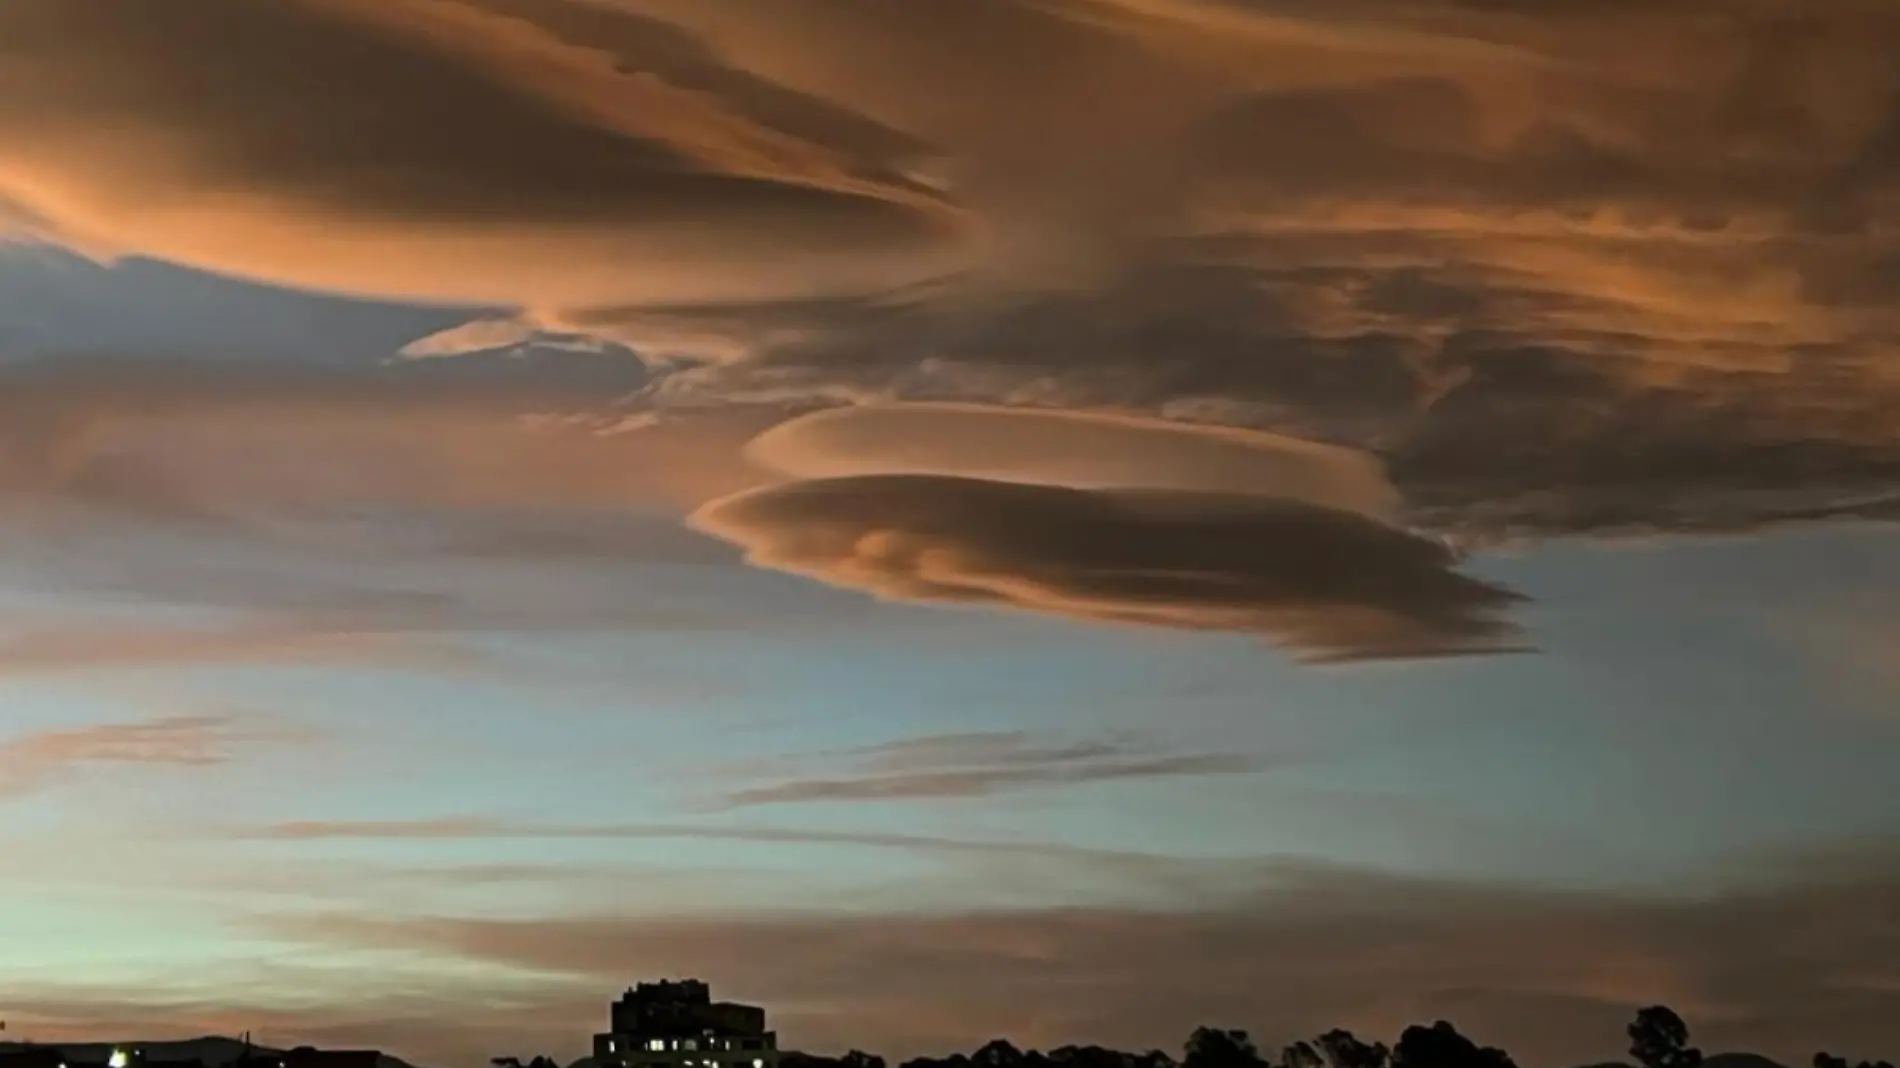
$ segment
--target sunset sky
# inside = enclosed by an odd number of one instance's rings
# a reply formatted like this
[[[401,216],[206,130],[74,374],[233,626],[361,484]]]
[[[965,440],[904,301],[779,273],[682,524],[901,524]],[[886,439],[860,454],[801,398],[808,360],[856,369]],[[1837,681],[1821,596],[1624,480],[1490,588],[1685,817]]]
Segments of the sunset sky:
[[[374,1045],[430,1068],[480,1068],[492,1054],[578,1056],[626,984],[688,974],[768,1009],[787,1047],[941,1054],[992,1039],[1174,1049],[1197,1023],[1246,1028],[1273,1047],[1341,1025],[1378,1038],[1438,1016],[1540,1068],[1620,1058],[1634,1008],[1665,1001],[1711,1050],[1892,1056],[1900,1046],[1900,5],[1871,0],[0,0],[0,1015],[14,1039],[151,1038],[251,1031],[263,1042]]]

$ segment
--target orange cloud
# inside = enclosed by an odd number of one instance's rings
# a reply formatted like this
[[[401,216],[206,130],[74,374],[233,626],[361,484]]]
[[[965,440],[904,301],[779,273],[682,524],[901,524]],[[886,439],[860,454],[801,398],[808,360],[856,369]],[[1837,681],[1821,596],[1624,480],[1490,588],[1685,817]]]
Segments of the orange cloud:
[[[326,0],[278,5],[236,0],[195,0],[162,16],[126,0],[27,1],[0,14],[11,86],[0,113],[0,188],[76,240],[312,287],[416,298],[531,303],[864,289],[905,274],[936,273],[960,262],[965,225],[939,198],[858,161],[857,138],[899,142],[901,137],[732,71],[668,26],[599,14],[595,22],[627,28],[628,54],[560,33],[590,6],[549,0],[514,13],[446,0]],[[804,137],[771,126],[765,119],[801,119]],[[722,82],[723,93],[700,90],[693,80]],[[672,78],[638,74],[656,65]]]
[[[776,425],[748,443],[746,454],[760,466],[802,479],[889,474],[939,475],[1091,488],[1166,488],[1188,492],[1255,494],[1292,499],[1391,520],[1399,507],[1398,497],[1374,457],[1348,449],[1281,435],[1113,414],[946,404],[912,403],[853,406],[823,410]]]
[[[1181,0],[975,0],[927,14],[900,0],[301,0],[182,0],[194,14],[157,16],[136,0],[17,0],[0,17],[10,88],[0,106],[0,191],[69,239],[327,289],[506,304],[522,310],[502,331],[596,332],[629,344],[655,371],[640,404],[675,409],[746,402],[939,401],[1149,413],[1324,441],[1379,458],[1411,521],[1463,537],[1750,528],[1777,520],[1892,516],[1900,502],[1900,441],[1892,430],[1900,331],[1892,266],[1900,255],[1899,15],[1878,1],[1718,0],[1706,16],[1675,5],[1362,0],[1296,10]],[[551,486],[592,465],[537,465],[515,483]],[[1049,444],[1017,424],[1024,450]]]
[[[894,599],[1016,607],[1098,621],[1253,632],[1307,660],[1341,660],[1497,651],[1514,647],[1514,628],[1499,617],[1518,595],[1454,571],[1455,555],[1443,545],[1360,516],[1286,499],[1163,491],[1096,491],[934,476],[893,475],[803,481],[751,491],[710,503],[693,514],[693,525],[743,548],[750,562]]]

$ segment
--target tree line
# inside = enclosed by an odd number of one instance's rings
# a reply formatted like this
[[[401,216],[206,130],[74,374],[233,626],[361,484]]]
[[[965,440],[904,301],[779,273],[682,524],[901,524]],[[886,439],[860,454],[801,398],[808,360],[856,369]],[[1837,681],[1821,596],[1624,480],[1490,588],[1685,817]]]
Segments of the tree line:
[[[1460,1033],[1449,1021],[1406,1027],[1394,1045],[1365,1041],[1340,1028],[1273,1052],[1261,1050],[1245,1030],[1199,1027],[1188,1037],[1180,1060],[1164,1051],[1130,1052],[1094,1046],[1065,1046],[1046,1051],[1022,1051],[1004,1039],[993,1040],[971,1053],[939,1058],[914,1058],[901,1062],[896,1068],[1518,1068],[1509,1054],[1500,1049],[1480,1044]],[[1689,1028],[1679,1015],[1663,1005],[1641,1008],[1627,1028],[1630,1056],[1639,1068],[1699,1068],[1704,1057],[1690,1042]],[[789,1052],[780,1057],[780,1068],[890,1068],[884,1057],[855,1050],[836,1057]],[[1888,1060],[1852,1060],[1826,1052],[1815,1053],[1810,1068],[1895,1068]]]

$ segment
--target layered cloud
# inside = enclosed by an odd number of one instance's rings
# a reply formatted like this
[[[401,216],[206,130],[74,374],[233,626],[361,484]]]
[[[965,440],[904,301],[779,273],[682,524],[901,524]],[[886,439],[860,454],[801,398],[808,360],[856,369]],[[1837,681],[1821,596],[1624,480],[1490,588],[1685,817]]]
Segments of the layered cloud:
[[[1514,630],[1499,614],[1517,599],[1511,592],[1456,572],[1451,548],[1358,515],[1283,498],[1170,491],[1099,491],[938,476],[894,475],[809,480],[754,490],[707,504],[693,515],[694,525],[744,548],[749,561],[888,597],[955,604],[1002,605],[1112,622],[1254,632],[1306,658],[1320,660],[1436,655],[1510,647]]]
[[[641,427],[664,413],[757,403],[872,407],[798,422],[756,444],[753,455],[799,478],[891,473],[1286,496],[1464,539],[1653,530],[1747,530],[1775,521],[1900,515],[1895,263],[1900,263],[1900,15],[1877,1],[1721,0],[1701,12],[1674,5],[1358,0],[1323,7],[1158,0],[977,0],[929,13],[899,0],[189,0],[160,16],[134,0],[18,0],[0,15],[0,198],[68,244],[151,255],[301,286],[484,304],[469,327],[411,339],[410,354],[533,366],[515,382],[618,382],[632,412],[588,411],[590,429]],[[617,501],[615,445],[554,458],[483,419],[454,430],[460,454],[483,453],[484,483]],[[989,600],[1210,626],[1207,589],[1166,610],[1042,580]],[[357,453],[352,482],[401,481],[403,493],[472,492],[465,472],[365,463]],[[155,508],[162,484],[122,473],[149,459],[117,457],[85,469],[96,494]],[[448,434],[436,413],[373,401],[377,434]],[[1445,642],[1318,637],[1302,622],[1296,648],[1437,648]],[[975,413],[942,402],[1038,407],[1036,417]]]
[[[1389,520],[1398,512],[1399,500],[1375,458],[1356,451],[1281,435],[1131,416],[963,405],[911,403],[855,406],[823,410],[776,425],[748,443],[747,455],[761,466],[797,478],[826,478],[878,474],[939,475],[1088,488],[1167,488],[1188,492],[1249,494],[1285,498]]]
[[[973,90],[918,118],[902,72],[930,69],[934,50],[882,4],[853,6],[870,28],[844,27],[846,5],[809,4],[727,18],[717,3],[692,16],[658,0],[642,7],[686,20],[763,68],[929,131],[957,159],[1019,195],[1055,186],[1076,194],[1165,160],[1168,172],[1122,220],[1113,254],[1092,246],[1094,276],[952,294],[913,291],[850,304],[784,304],[594,314],[596,326],[636,339],[656,321],[689,320],[719,344],[720,368],[697,377],[693,395],[951,398],[1071,407],[1117,406],[1322,437],[1378,450],[1421,520],[1476,535],[1747,528],[1774,520],[1893,515],[1900,448],[1892,435],[1894,319],[1896,82],[1884,59],[1900,35],[1894,12],[1877,4],[1724,3],[1708,13],[1654,5],[1351,4],[1304,10],[1179,3],[1043,4],[1016,15],[1068,43],[1060,68],[1083,84],[1112,66],[1149,93],[1147,107],[1100,108],[1100,116],[1135,114],[1139,151],[1103,156],[1096,114],[1045,91],[991,110],[996,127],[1035,126],[1016,154],[986,155]],[[800,46],[768,47],[761,28],[802,22],[815,55],[871,38],[905,63],[869,74],[845,55],[831,74],[806,68]],[[1000,47],[986,61],[1005,85],[1039,81]],[[1011,4],[990,4],[969,19],[996,32]],[[1037,239],[1060,245],[1061,207],[1049,208]],[[1129,60],[1112,45],[1137,41],[1149,62]],[[1057,32],[1071,16],[1088,31]]]
[[[36,630],[16,642],[17,669],[249,659],[445,657],[454,651],[390,646],[392,633],[574,624],[694,623],[695,612],[617,600],[601,571],[636,563],[722,563],[733,554],[675,524],[682,513],[765,564],[913,600],[966,600],[1171,627],[1253,630],[1315,659],[1486,651],[1514,644],[1501,615],[1515,596],[1455,573],[1451,550],[1390,526],[1399,503],[1375,460],[1359,452],[1276,435],[1131,417],[941,405],[900,405],[813,413],[751,436],[780,417],[773,408],[735,409],[640,423],[620,405],[622,374],[640,367],[606,352],[543,353],[403,362],[350,373],[241,372],[68,364],[10,372],[0,498],[29,585],[117,591],[168,604],[241,613],[256,629],[226,619],[172,633]],[[846,549],[893,521],[891,548],[921,537],[919,563],[962,557],[990,570],[961,577],[852,570]],[[1031,480],[1010,483],[944,475],[780,482],[791,475],[892,467]],[[837,532],[831,561],[772,547],[814,520]],[[786,513],[820,494],[824,515]]]
[[[1900,447],[1891,434],[1895,334],[1884,310],[1814,309],[1781,282],[1763,287],[1731,272],[1727,238],[1685,241],[1652,267],[1648,237],[1569,235],[1570,223],[1494,246],[1459,235],[1385,223],[1358,233],[1350,227],[1193,242],[1100,287],[1030,296],[982,308],[917,301],[857,309],[773,307],[756,313],[762,343],[750,357],[674,379],[665,393],[700,403],[710,397],[983,400],[1041,407],[1132,410],[1349,444],[1377,453],[1416,517],[1441,530],[1483,535],[1748,528],[1779,519],[1894,514]],[[1692,305],[1623,313],[1630,301],[1672,300],[1679,270],[1699,273]],[[741,336],[752,312],[732,310],[704,332]]]

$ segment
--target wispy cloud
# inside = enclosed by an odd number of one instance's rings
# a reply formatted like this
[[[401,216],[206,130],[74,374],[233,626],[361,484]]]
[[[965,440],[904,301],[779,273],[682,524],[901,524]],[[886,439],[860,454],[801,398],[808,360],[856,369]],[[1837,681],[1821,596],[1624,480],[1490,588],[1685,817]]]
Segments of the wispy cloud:
[[[784,761],[759,771],[795,775],[780,782],[734,790],[725,799],[733,807],[824,801],[896,801],[965,798],[1074,785],[1131,780],[1240,774],[1258,771],[1266,764],[1258,758],[1235,753],[1171,753],[1136,741],[1041,742],[1020,731],[932,736]]]
[[[200,769],[228,763],[246,746],[284,740],[292,735],[282,727],[257,717],[226,715],[180,715],[127,723],[111,723],[21,735],[0,740],[0,797],[24,795],[106,767],[127,766],[181,770]]]
[[[153,669],[224,665],[342,664],[453,667],[472,663],[473,655],[414,637],[268,618],[216,627],[184,625],[115,626],[17,632],[0,639],[0,676],[50,672]]]
[[[414,842],[480,840],[692,840],[868,848],[938,853],[1008,856],[1053,855],[1115,863],[1167,862],[1169,858],[1134,852],[1090,849],[1045,841],[971,838],[892,832],[831,830],[748,825],[676,823],[621,823],[587,824],[532,822],[473,816],[459,816],[416,820],[290,821],[264,825],[227,827],[223,833],[231,839],[261,841],[396,840]]]

